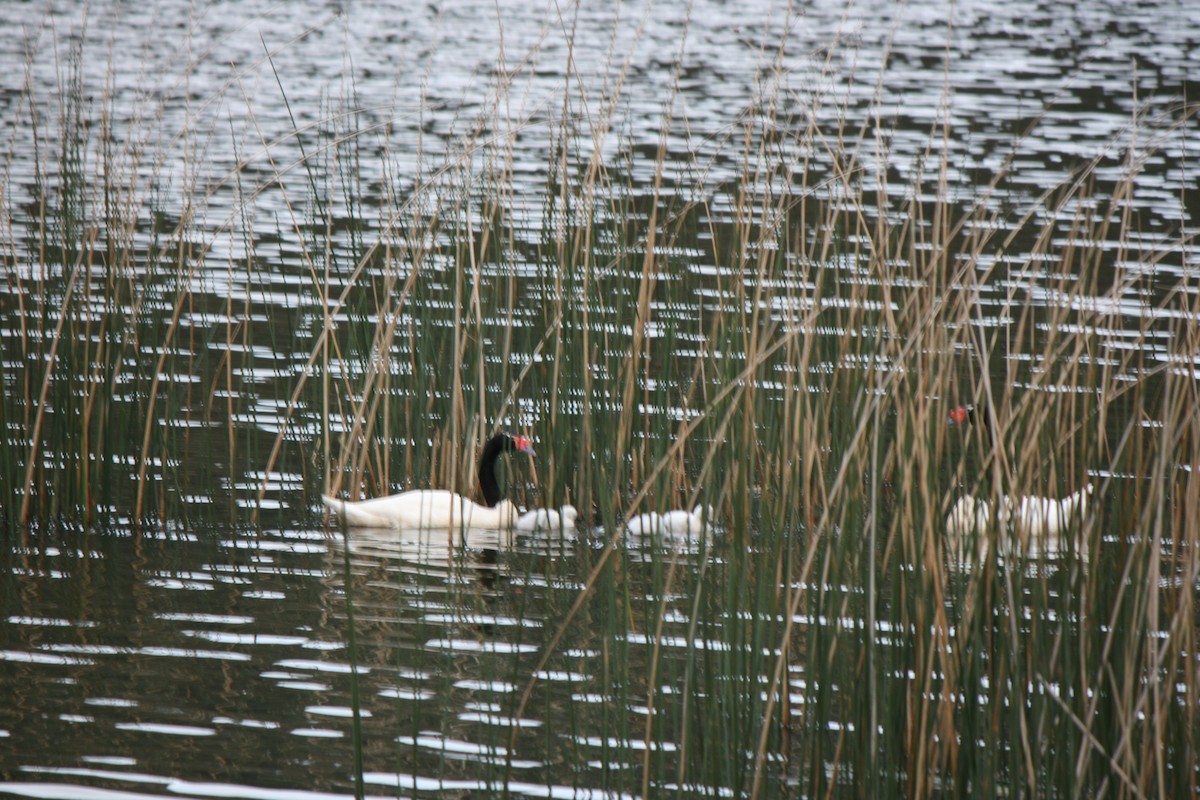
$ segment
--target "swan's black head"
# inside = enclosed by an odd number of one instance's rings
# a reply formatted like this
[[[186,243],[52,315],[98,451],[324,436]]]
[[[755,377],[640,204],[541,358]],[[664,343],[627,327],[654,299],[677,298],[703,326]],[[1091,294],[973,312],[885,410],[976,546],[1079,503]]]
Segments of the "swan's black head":
[[[950,425],[955,425],[974,424],[976,421],[975,408],[972,406],[959,406],[950,411],[948,421]]]
[[[536,455],[532,447],[531,440],[526,437],[518,435],[514,436],[504,432],[498,432],[486,442],[483,452],[482,460],[490,464],[503,453],[524,453],[532,456]]]
[[[502,439],[503,452],[515,452],[524,453],[533,456],[536,454],[529,439],[523,436],[511,436],[507,434],[498,434]]]
[[[950,411],[948,421],[950,425],[971,426],[980,425],[984,442],[986,449],[994,447],[992,428],[987,418],[987,413],[985,408],[967,405],[968,406],[959,406]]]
[[[489,507],[494,507],[501,499],[501,492],[495,476],[495,468],[496,462],[502,453],[522,453],[532,456],[536,455],[529,439],[521,435],[514,436],[501,432],[489,439],[484,448],[479,465],[479,476],[480,488]]]

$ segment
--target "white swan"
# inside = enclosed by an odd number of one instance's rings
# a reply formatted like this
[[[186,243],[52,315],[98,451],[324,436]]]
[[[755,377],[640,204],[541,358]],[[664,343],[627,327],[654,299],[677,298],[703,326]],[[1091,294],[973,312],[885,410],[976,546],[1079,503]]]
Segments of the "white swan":
[[[946,530],[949,535],[957,537],[964,537],[973,533],[985,533],[991,518],[991,506],[987,501],[978,499],[971,495],[965,494],[959,498],[951,509],[946,520]]]
[[[1077,537],[1073,543],[1078,554],[1086,554],[1086,542],[1082,535],[1082,521],[1087,516],[1088,500],[1095,488],[1090,484],[1063,499],[1035,496],[1001,497],[996,517],[1000,530],[1001,555],[1012,553],[1014,540],[1026,554],[1056,554],[1065,551],[1064,535],[1074,529]],[[986,556],[988,548],[987,530],[992,518],[992,503],[964,494],[952,507],[946,519],[946,530],[959,557],[966,556],[960,551],[969,536],[976,535],[980,560]]]
[[[711,529],[715,511],[712,506],[697,505],[691,512],[684,510],[675,510],[662,513],[650,512],[632,517],[626,525],[626,530],[634,535],[651,536],[691,537],[699,535],[704,529],[706,521]]]
[[[350,502],[322,495],[323,502],[332,510],[342,516],[348,526],[399,529],[439,529],[476,528],[505,529],[513,527],[520,515],[512,501],[502,500],[493,507],[482,506],[452,492],[444,490],[416,490],[395,495],[355,502]]]
[[[479,463],[479,485],[488,505],[480,505],[456,493],[444,490],[414,490],[390,496],[354,502],[323,495],[321,500],[350,526],[399,529],[404,528],[482,528],[505,529],[513,527],[519,515],[515,506],[509,500],[502,500],[495,476],[495,462],[502,452],[521,452],[534,455],[528,438],[498,433],[486,443]]]
[[[968,563],[983,562],[988,550],[987,530],[991,520],[991,506],[987,501],[978,499],[971,495],[967,494],[960,497],[951,509],[946,520],[946,531],[948,535],[948,543],[953,559],[959,563]],[[978,552],[970,555],[964,550],[973,535]]]
[[[1055,541],[1068,531],[1073,522],[1081,521],[1087,514],[1088,500],[1093,491],[1093,485],[1089,483],[1086,487],[1060,500],[1035,496],[1022,497],[1016,500],[1005,498],[1004,518],[1022,540],[1033,539],[1047,541]]]
[[[577,512],[574,506],[569,504],[562,506],[561,511],[550,509],[536,509],[523,514],[515,521],[515,528],[522,531],[574,531],[576,526]]]

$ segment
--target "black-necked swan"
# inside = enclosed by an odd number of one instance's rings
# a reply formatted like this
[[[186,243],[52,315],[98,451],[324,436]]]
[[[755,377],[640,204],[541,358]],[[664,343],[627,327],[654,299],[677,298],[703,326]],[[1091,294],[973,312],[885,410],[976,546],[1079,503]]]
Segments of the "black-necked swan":
[[[558,511],[551,509],[540,509],[532,510],[521,515],[515,523],[515,528],[522,531],[559,531],[570,532],[575,530],[578,513],[574,506],[567,504]]]
[[[456,493],[445,490],[414,490],[394,495],[355,502],[347,501],[323,495],[321,500],[332,510],[342,516],[348,526],[383,528],[463,528],[468,527],[501,529],[512,528],[520,515],[511,501],[501,499],[499,486],[495,476],[495,462],[504,451],[535,454],[527,437],[498,433],[487,442],[480,457],[478,479],[487,505],[480,505]]]
[[[631,518],[626,526],[628,532],[645,536],[662,536],[689,537],[699,535],[704,529],[706,522],[711,529],[715,512],[712,506],[697,505],[691,512],[684,510],[674,510],[662,513],[652,512],[641,514]]]
[[[1086,554],[1086,541],[1083,536],[1083,520],[1087,517],[1088,501],[1094,487],[1090,483],[1083,488],[1061,499],[1029,495],[1015,498],[1006,496],[1000,498],[996,518],[1000,533],[1002,555],[1011,552],[1014,540],[1026,554],[1051,554],[1064,552],[1066,543],[1063,537],[1074,528],[1076,538],[1074,542],[1076,554]],[[972,535],[978,536],[978,553],[981,558],[987,553],[987,530],[992,518],[992,503],[964,494],[956,502],[946,518],[946,530],[957,550],[961,550],[961,543]]]
[[[1093,491],[1093,485],[1089,483],[1083,488],[1061,499],[1032,495],[1016,497],[1006,495],[998,499],[996,518],[1004,538],[1001,547],[1009,549],[1013,536],[1026,552],[1037,551],[1047,553],[1060,552],[1064,547],[1063,537],[1074,524],[1076,531],[1076,552],[1084,553],[1086,543],[1082,536],[1082,521],[1087,515],[1088,500]],[[983,534],[991,520],[993,503],[964,494],[951,509],[946,520],[946,531],[953,537],[964,537],[972,533]],[[949,423],[960,425],[981,423],[986,445],[994,448],[991,426],[986,419],[978,419],[976,407],[959,405],[949,413]],[[980,555],[985,553],[986,539],[982,536]]]

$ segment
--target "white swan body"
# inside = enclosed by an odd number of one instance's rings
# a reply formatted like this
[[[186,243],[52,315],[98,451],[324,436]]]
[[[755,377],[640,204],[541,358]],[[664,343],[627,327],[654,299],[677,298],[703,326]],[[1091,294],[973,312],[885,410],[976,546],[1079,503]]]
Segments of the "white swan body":
[[[1093,491],[1093,485],[1089,483],[1086,487],[1062,499],[1034,496],[1000,498],[997,520],[1002,538],[1000,542],[1003,555],[1011,552],[1014,539],[1027,554],[1039,553],[1048,554],[1062,552],[1065,544],[1063,537],[1075,526],[1078,537],[1075,542],[1076,553],[1084,554],[1086,542],[1082,536],[1082,520],[1086,517],[1089,498]],[[980,559],[986,555],[988,547],[987,530],[992,518],[992,503],[964,494],[952,507],[946,519],[946,531],[959,550],[968,536],[977,536]]]
[[[662,513],[650,512],[632,517],[626,525],[627,532],[637,535],[652,536],[690,537],[699,535],[704,529],[707,518],[710,529],[715,512],[712,506],[697,505],[691,512],[684,510],[675,510]]]
[[[1087,514],[1088,499],[1094,489],[1091,483],[1086,487],[1060,500],[1046,497],[1028,496],[1017,499],[1005,498],[1004,518],[1021,538],[1053,541],[1065,534],[1073,521],[1082,520]]]
[[[477,504],[456,493],[444,490],[415,490],[399,494],[355,502],[350,502],[322,495],[323,502],[332,510],[342,516],[348,526],[376,528],[448,529],[465,528],[507,529],[513,527],[518,517],[517,509],[510,500],[502,500],[492,507]]]
[[[946,529],[948,536],[948,543],[955,561],[962,563],[973,563],[984,559],[988,549],[987,531],[991,521],[991,504],[968,494],[959,498],[949,512],[946,522]],[[974,558],[963,550],[974,535],[977,551]]]
[[[514,527],[518,530],[531,532],[536,531],[575,531],[577,516],[577,511],[574,506],[568,504],[563,506],[559,512],[553,509],[538,509],[529,511],[523,514],[516,520]]]
[[[959,537],[964,537],[973,533],[980,534],[985,534],[991,518],[991,506],[987,501],[978,499],[968,494],[960,497],[951,509],[947,517],[946,524],[947,533],[952,536]]]

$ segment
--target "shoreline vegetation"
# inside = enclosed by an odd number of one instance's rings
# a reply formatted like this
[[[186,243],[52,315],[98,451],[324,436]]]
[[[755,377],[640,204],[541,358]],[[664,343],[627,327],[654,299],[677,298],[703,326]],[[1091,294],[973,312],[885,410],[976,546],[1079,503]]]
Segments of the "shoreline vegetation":
[[[505,473],[523,508],[571,505],[607,535],[602,548],[582,539],[566,556],[584,587],[521,682],[514,716],[539,697],[535,676],[585,622],[605,632],[660,632],[668,597],[692,596],[692,627],[727,650],[648,651],[648,670],[613,663],[607,690],[657,711],[623,737],[646,744],[637,776],[613,775],[616,789],[649,795],[656,786],[714,785],[752,796],[997,796],[1035,792],[1054,796],[1187,797],[1199,792],[1196,588],[1200,583],[1200,311],[1192,236],[1144,237],[1139,174],[1196,125],[1196,104],[1130,120],[1128,135],[1013,207],[1011,185],[1021,174],[1022,135],[1001,167],[967,186],[947,154],[958,132],[943,114],[912,185],[900,185],[879,128],[829,127],[797,108],[777,60],[764,59],[761,86],[719,148],[738,178],[709,183],[711,163],[680,156],[688,121],[674,95],[663,98],[656,151],[626,141],[622,90],[628,67],[614,56],[603,92],[566,87],[557,117],[506,119],[509,83],[499,82],[448,151],[407,153],[417,172],[399,176],[387,124],[368,120],[352,84],[305,124],[288,95],[288,78],[263,59],[294,126],[287,137],[251,139],[176,88],[148,86],[134,108],[86,89],[82,49],[62,52],[56,88],[26,80],[18,125],[4,135],[0,243],[4,257],[0,504],[10,543],[54,530],[201,531],[223,525],[322,524],[320,493],[355,499],[428,486],[476,494],[474,454],[497,428],[532,437],[539,461]],[[954,570],[944,520],[961,495],[1062,497],[1095,486],[1082,527],[1086,564],[1072,551],[1050,566],[1019,557]],[[726,535],[709,546],[721,557],[698,567],[669,556],[646,576],[650,601],[621,588],[631,569],[619,533],[632,515],[710,504]],[[517,136],[546,142],[537,191],[511,149]],[[966,430],[945,424],[950,408],[985,402],[993,413]],[[655,681],[669,671],[689,690],[663,695]],[[235,166],[214,178],[206,168],[215,151]],[[529,743],[514,726],[508,754]],[[232,98],[242,69],[218,92]]]

